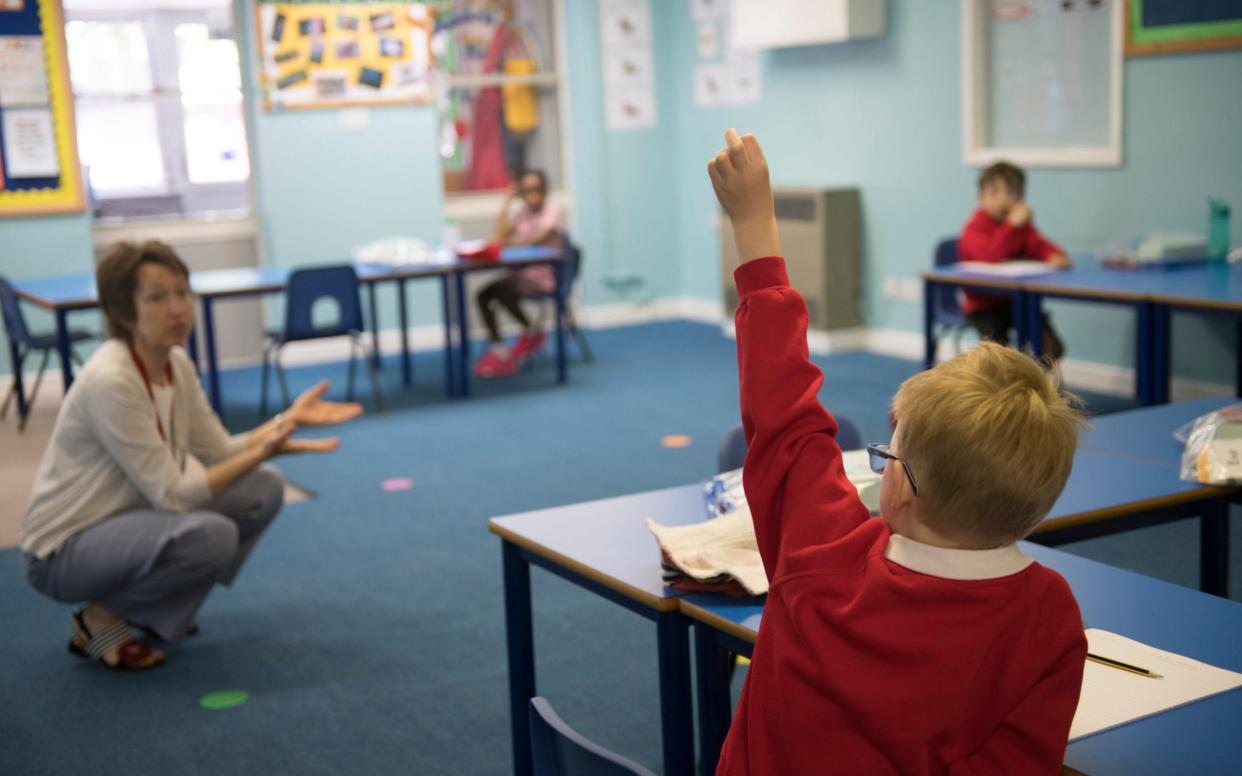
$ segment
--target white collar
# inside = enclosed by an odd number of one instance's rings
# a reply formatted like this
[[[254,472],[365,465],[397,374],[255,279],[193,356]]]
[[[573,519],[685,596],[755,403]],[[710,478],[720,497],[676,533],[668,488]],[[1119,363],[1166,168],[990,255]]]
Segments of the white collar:
[[[955,580],[979,580],[1003,577],[1018,573],[1035,561],[1025,555],[1013,544],[986,550],[977,550],[942,548],[922,543],[894,533],[890,538],[885,553],[887,559],[910,570],[932,576]]]

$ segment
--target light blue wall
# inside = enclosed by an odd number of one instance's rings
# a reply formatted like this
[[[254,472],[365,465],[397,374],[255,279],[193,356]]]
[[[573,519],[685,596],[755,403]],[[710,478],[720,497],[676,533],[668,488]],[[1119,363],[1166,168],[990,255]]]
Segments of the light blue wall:
[[[710,223],[716,207],[703,167],[728,125],[756,133],[766,149],[776,184],[860,186],[863,196],[866,271],[865,298],[868,326],[915,331],[920,329],[920,306],[882,298],[884,277],[913,277],[930,264],[931,246],[939,238],[956,232],[973,207],[975,170],[962,164],[960,122],[959,3],[891,0],[888,31],[883,38],[768,52],[764,57],[763,102],[743,108],[699,109],[694,106],[692,88],[696,33],[686,3],[675,3],[674,75],[678,106],[676,146],[682,290],[705,300],[719,297],[718,240]],[[1029,196],[1042,230],[1071,250],[1095,249],[1112,240],[1155,229],[1206,231],[1206,196],[1219,195],[1234,204],[1235,224],[1242,210],[1242,102],[1236,98],[1242,78],[1242,50],[1220,53],[1127,59],[1125,67],[1124,164],[1120,169],[1036,170],[1030,175]],[[1065,331],[1071,356],[1111,364],[1132,365],[1133,320],[1119,311],[1062,304],[1054,306],[1056,320]],[[1175,370],[1182,375],[1231,383],[1235,333],[1223,319],[1175,319]]]
[[[438,241],[441,232],[443,195],[436,139],[437,120],[435,106],[387,106],[368,108],[366,128],[358,131],[341,130],[337,110],[267,112],[259,100],[254,0],[238,0],[243,69],[247,92],[247,107],[256,193],[256,217],[261,226],[263,262],[289,266],[349,261],[353,248],[379,238],[403,235]],[[410,283],[412,325],[439,320],[439,288],[427,283]],[[390,288],[381,293],[380,327],[397,326],[396,307]]]
[[[676,18],[688,4],[658,0],[652,2],[657,90],[657,124],[651,128],[621,131],[605,130],[598,4],[595,0],[560,0],[568,46],[572,189],[577,211],[577,234],[584,247],[584,303],[603,304],[621,299],[605,282],[606,277],[633,275],[642,278],[646,294],[656,297],[676,296],[683,292],[677,252],[679,204],[671,174],[680,162],[673,140],[681,113],[675,49],[678,44]]]
[[[11,278],[18,278],[82,272],[94,269],[89,215],[82,213],[34,218],[0,219],[0,273]],[[28,325],[35,330],[51,330],[54,325],[53,318],[34,309],[29,305],[23,305]],[[7,375],[12,372],[6,339],[0,349],[0,375]],[[75,325],[87,327],[98,325],[97,318],[75,314],[73,321]],[[37,364],[31,365],[27,360],[27,369],[33,369]]]

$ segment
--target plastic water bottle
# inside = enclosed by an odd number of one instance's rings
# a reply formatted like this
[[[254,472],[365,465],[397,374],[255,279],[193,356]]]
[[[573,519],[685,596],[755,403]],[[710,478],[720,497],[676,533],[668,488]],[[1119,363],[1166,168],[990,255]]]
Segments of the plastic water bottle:
[[[445,219],[442,229],[442,242],[443,246],[451,249],[462,241],[462,234],[460,226],[456,219],[452,218]]]
[[[1213,262],[1223,262],[1229,252],[1231,241],[1230,218],[1230,207],[1225,201],[1218,199],[1209,199],[1208,258]]]

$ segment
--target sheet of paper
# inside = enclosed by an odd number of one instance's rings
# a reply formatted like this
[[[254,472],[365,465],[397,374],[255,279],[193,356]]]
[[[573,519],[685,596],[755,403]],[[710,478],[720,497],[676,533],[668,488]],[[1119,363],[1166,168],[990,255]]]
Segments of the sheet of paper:
[[[1057,271],[1053,266],[1045,262],[1030,260],[1015,260],[997,263],[979,262],[959,262],[954,266],[963,271],[974,273],[1010,277],[1020,277],[1033,275],[1046,274]]]
[[[1222,669],[1149,646],[1116,634],[1096,629],[1087,629],[1089,652],[1141,667],[1160,674],[1162,678],[1151,678],[1088,661],[1085,667],[1083,686],[1078,708],[1069,733],[1071,741],[1159,713],[1223,692],[1242,687],[1242,674]]]
[[[57,176],[60,172],[51,113],[48,109],[3,110],[3,131],[5,140],[4,159],[8,178],[32,178]]]
[[[0,107],[9,108],[20,106],[46,106],[49,102],[49,96],[43,42],[39,36],[0,36]]]

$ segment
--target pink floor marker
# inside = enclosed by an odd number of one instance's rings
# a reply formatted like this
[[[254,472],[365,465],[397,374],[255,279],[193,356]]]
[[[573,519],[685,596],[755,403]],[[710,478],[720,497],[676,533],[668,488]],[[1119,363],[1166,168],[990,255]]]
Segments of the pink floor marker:
[[[413,485],[412,479],[405,477],[397,477],[384,480],[380,483],[381,489],[387,492],[391,492],[402,491],[412,489]]]

